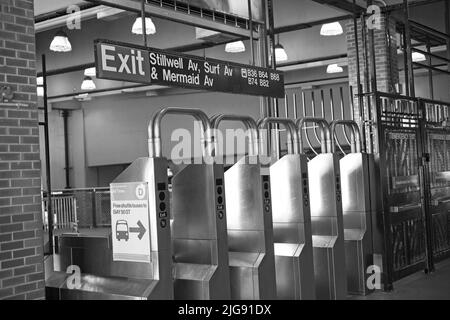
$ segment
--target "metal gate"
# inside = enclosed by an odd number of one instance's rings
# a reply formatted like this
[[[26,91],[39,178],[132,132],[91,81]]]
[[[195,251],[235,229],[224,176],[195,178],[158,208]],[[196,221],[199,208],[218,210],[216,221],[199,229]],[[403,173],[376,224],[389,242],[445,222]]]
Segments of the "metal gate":
[[[429,208],[431,231],[431,245],[434,261],[438,261],[444,258],[450,257],[450,129],[449,116],[450,106],[446,104],[429,101],[422,101],[423,107],[425,111],[424,138],[425,142],[425,151],[429,161],[426,166],[429,182]]]
[[[394,281],[419,270],[433,271],[434,260],[450,256],[450,149],[449,106],[443,103],[378,92],[374,94],[366,94],[365,107],[367,112],[363,120],[367,141],[378,161],[382,193],[382,204],[381,231],[384,236],[384,252],[383,267],[385,271],[385,289],[390,290]]]

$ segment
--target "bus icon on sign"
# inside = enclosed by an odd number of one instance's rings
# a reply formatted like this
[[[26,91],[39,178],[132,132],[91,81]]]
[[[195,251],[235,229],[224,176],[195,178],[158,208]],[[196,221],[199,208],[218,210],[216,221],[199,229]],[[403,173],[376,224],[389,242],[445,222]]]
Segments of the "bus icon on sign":
[[[144,199],[146,195],[145,185],[141,184],[137,186],[136,189],[135,194],[136,192],[136,197],[140,200]]]
[[[116,238],[119,242],[122,239],[126,241],[130,240],[129,239],[129,233],[128,224],[126,220],[118,220],[116,223]]]

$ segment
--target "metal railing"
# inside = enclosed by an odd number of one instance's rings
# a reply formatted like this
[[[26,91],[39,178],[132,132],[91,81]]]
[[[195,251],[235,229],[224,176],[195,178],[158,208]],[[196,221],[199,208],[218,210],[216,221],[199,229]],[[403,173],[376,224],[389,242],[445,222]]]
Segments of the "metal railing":
[[[77,202],[75,197],[69,196],[56,196],[51,198],[52,204],[52,209],[54,217],[53,221],[54,223],[54,229],[63,230],[73,230],[78,231]],[[42,212],[43,216],[44,228],[47,231],[49,228],[47,206],[48,198],[43,198]]]
[[[76,230],[79,228],[87,228],[108,227],[111,225],[110,210],[110,193],[109,188],[86,188],[82,189],[72,189],[56,190],[52,192],[52,202],[54,218],[54,229],[59,229],[68,230],[66,229]],[[47,198],[43,196],[43,209],[42,211],[45,230],[48,230]]]

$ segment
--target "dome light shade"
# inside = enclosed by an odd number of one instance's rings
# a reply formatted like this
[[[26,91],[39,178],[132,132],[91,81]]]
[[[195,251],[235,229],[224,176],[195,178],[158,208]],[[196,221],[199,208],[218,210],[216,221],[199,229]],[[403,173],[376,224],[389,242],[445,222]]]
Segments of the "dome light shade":
[[[132,33],[135,34],[141,35],[143,34],[142,29],[142,17],[137,17],[132,27]],[[145,19],[146,29],[146,33],[147,35],[156,33],[156,28],[151,18],[147,17]]]
[[[84,74],[84,76],[91,77],[96,77],[96,68],[94,67],[90,68],[85,69]]]
[[[281,62],[289,60],[286,52],[284,48],[281,44],[277,44],[275,47],[275,56],[276,62]]]
[[[87,76],[85,76],[83,81],[81,85],[81,89],[84,90],[92,90],[96,89],[96,86],[94,82],[91,77]]]
[[[39,97],[43,97],[44,95],[44,88],[41,86],[37,86],[37,96]]]
[[[50,50],[56,52],[70,52],[72,49],[72,47],[67,35],[67,34],[61,30],[56,33],[50,45]]]
[[[327,73],[331,74],[334,73],[339,73],[343,72],[343,68],[339,66],[337,65],[339,64],[330,64],[332,65],[328,65],[327,69]]]
[[[412,52],[412,61],[414,62],[418,62],[425,61],[426,59],[425,55],[419,52]]]
[[[339,22],[332,22],[334,23],[329,23],[322,25],[320,32],[321,35],[324,36],[334,36],[343,34],[343,29]]]
[[[245,48],[246,49],[244,44],[243,41],[234,41],[236,42],[227,43],[225,47],[225,51],[229,53],[236,53],[245,52]]]

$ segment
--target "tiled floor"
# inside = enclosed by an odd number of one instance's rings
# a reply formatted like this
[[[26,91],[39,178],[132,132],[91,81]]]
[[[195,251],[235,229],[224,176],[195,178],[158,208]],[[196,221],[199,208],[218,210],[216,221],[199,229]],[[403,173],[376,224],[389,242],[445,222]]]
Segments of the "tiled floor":
[[[353,297],[350,299],[381,300],[450,300],[450,259],[437,264],[435,272],[427,275],[422,272],[417,273],[400,280],[394,283],[394,291],[388,293],[380,291],[367,296],[368,297]]]

